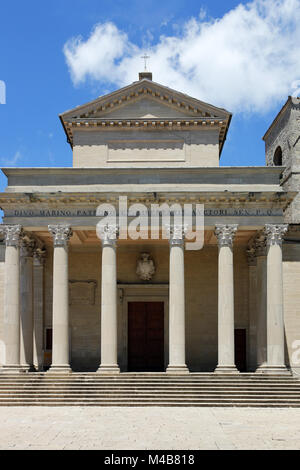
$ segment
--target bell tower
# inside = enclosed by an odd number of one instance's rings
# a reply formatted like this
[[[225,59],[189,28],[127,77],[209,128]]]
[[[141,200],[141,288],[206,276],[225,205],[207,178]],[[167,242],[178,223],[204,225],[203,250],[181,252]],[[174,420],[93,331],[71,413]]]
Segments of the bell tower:
[[[283,166],[282,182],[283,188],[288,191],[296,191],[299,193],[287,210],[286,213],[286,222],[292,224],[300,224],[300,98],[290,96],[276,117],[264,136],[266,156],[266,166]]]

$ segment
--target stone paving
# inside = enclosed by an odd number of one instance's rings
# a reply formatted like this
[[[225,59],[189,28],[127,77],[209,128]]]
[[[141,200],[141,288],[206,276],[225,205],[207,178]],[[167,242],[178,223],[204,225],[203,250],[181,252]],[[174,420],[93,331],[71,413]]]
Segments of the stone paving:
[[[0,407],[0,449],[58,449],[75,449],[134,450],[151,449],[155,450],[218,449],[300,449],[300,409],[227,408],[165,408],[79,407]]]

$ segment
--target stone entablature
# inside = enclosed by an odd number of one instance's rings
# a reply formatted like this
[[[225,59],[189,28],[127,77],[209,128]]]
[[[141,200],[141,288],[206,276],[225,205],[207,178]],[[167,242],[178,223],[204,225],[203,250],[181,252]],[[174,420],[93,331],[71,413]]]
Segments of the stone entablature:
[[[128,191],[133,192],[148,192],[154,191],[158,192],[175,191],[181,190],[188,194],[197,191],[213,191],[222,193],[225,198],[227,197],[226,191],[254,192],[269,191],[283,192],[280,182],[282,168],[272,167],[219,167],[209,168],[205,167],[181,168],[176,167],[162,168],[143,168],[135,165],[130,169],[121,167],[107,168],[2,168],[3,172],[8,179],[8,183],[5,193],[0,194],[0,199],[12,197],[12,193],[18,193],[27,192],[30,199],[33,203],[38,193],[43,192],[51,192],[54,200],[59,196],[59,191],[64,192],[103,193],[107,191],[120,193]]]
[[[87,128],[91,129],[102,128],[122,128],[126,129],[131,128],[152,128],[160,129],[163,128],[182,128],[192,130],[198,127],[222,127],[224,123],[222,119],[204,118],[197,118],[193,118],[173,119],[170,118],[166,119],[159,118],[125,119],[119,119],[115,120],[109,119],[103,119],[99,120],[91,119],[72,119],[70,122],[72,128]]]
[[[27,227],[34,227],[67,222],[74,226],[96,227],[96,208],[103,203],[109,203],[115,206],[118,214],[119,195],[127,196],[128,205],[141,202],[149,211],[152,204],[199,204],[204,206],[205,225],[213,226],[218,221],[222,223],[237,223],[241,225],[260,226],[264,223],[283,223],[283,213],[293,199],[296,193],[283,191],[279,182],[281,169],[273,167],[259,168],[210,168],[178,169],[174,168],[162,169],[109,169],[5,169],[4,171],[8,178],[8,186],[6,192],[0,195],[0,203],[4,213],[4,223],[21,224]]]

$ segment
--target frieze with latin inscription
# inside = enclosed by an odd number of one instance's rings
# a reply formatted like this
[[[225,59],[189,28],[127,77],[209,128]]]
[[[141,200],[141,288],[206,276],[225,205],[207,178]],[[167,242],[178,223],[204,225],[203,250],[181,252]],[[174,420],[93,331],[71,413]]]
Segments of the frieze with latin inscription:
[[[34,217],[43,218],[56,218],[93,217],[99,218],[96,214],[96,209],[87,209],[82,208],[78,209],[39,209],[21,210],[23,209],[9,210],[5,211],[5,217],[36,218]],[[209,217],[272,217],[276,216],[280,217],[283,213],[282,209],[260,208],[211,208],[207,209],[204,209],[204,216]],[[197,208],[193,210],[193,215],[196,215]],[[197,212],[199,215],[203,212]],[[150,214],[150,208],[148,214]],[[117,210],[117,215],[119,215]]]

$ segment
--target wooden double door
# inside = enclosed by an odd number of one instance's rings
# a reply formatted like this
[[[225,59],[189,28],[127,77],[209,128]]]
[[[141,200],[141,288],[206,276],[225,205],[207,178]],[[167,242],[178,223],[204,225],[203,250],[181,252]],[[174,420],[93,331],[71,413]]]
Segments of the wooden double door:
[[[129,302],[128,307],[128,371],[135,372],[157,372],[164,371],[164,302]]]

